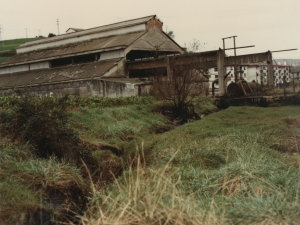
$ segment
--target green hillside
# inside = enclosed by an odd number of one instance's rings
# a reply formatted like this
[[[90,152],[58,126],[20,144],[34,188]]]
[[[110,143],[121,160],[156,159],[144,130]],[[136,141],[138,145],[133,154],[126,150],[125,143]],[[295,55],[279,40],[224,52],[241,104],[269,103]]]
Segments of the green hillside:
[[[37,40],[42,38],[20,38],[22,39],[17,39],[5,40],[0,42],[0,63],[4,62],[16,53],[15,51],[18,46],[27,42],[28,42],[32,41]]]

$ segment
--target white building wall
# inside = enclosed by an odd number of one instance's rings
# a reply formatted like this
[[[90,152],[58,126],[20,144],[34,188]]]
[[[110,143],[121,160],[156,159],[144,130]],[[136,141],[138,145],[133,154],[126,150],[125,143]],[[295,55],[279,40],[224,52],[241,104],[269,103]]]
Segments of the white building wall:
[[[50,65],[48,61],[44,62],[32,63],[30,65],[30,70],[34,70],[41,69],[50,68]]]
[[[20,72],[25,72],[25,71],[41,69],[50,68],[50,65],[48,61],[46,62],[31,63],[29,67],[29,64],[13,66],[8,67],[4,68],[0,68],[0,75],[2,74],[6,74]]]
[[[118,50],[106,52],[102,52],[101,54],[100,61],[103,60],[118,58],[124,57],[125,56],[124,51],[123,49],[119,50]]]
[[[218,79],[218,70],[217,72],[216,68],[209,68],[208,71],[208,75],[210,75],[209,82],[209,88],[212,89],[212,82],[216,79]],[[230,73],[228,74],[230,75],[228,75],[226,80],[227,86],[232,82],[234,82],[234,67],[226,67],[226,74]],[[219,88],[218,84],[215,84],[215,88]]]
[[[39,50],[56,47],[68,44],[72,44],[91,40],[92,39],[100,38],[105,37],[130,33],[139,31],[143,31],[146,30],[145,24],[140,24],[134,26],[117,29],[91,34],[84,34],[81,36],[79,36],[83,34],[77,32],[68,35],[72,35],[71,39],[63,35],[61,37],[61,41],[56,39],[60,37],[59,36],[55,37],[52,37],[54,41],[51,41],[51,38],[47,39],[48,40],[52,42],[50,42],[37,44],[35,45],[20,48],[16,48],[17,54],[29,52]]]
[[[29,71],[29,64],[24,64],[26,65],[11,66],[13,67],[0,68],[0,75],[3,74],[15,73],[20,72]]]
[[[247,74],[246,78],[248,79],[245,79],[249,82],[252,82],[254,80],[256,82],[260,83],[260,79],[259,75],[257,78],[256,74],[257,70],[256,71],[256,66],[247,66]]]

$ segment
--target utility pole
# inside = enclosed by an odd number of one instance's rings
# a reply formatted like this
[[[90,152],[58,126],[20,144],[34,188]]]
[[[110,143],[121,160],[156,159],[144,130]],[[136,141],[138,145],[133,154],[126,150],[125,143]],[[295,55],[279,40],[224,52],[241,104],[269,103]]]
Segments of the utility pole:
[[[248,46],[236,47],[236,43],[235,38],[238,36],[229,36],[231,37],[222,38],[223,42],[223,49],[225,53],[225,50],[234,50],[234,74],[235,82],[236,82],[239,80],[238,73],[243,71],[241,69],[240,67],[240,71],[237,71],[237,67],[236,54],[236,49],[244,48],[255,47],[254,45]],[[230,39],[228,38],[233,38],[234,46],[234,48],[228,48],[226,49],[225,46],[225,39]]]
[[[28,38],[27,35],[27,27],[26,30],[26,38]]]
[[[59,36],[59,20],[57,18],[57,30]]]
[[[225,54],[225,39],[233,38],[234,44],[234,55],[236,59],[236,45],[235,38],[238,36],[234,35],[236,36],[225,37],[227,38],[222,38],[223,42],[223,49]],[[236,62],[235,60],[234,71],[234,75],[235,81],[236,83],[239,79],[238,80],[238,75]]]
[[[39,35],[40,38],[40,29],[38,29]]]

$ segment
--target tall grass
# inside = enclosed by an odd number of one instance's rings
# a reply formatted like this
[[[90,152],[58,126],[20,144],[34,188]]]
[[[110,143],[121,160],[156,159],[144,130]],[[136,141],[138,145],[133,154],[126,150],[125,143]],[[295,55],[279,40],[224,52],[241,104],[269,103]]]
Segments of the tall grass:
[[[113,144],[119,144],[131,140],[137,136],[142,136],[156,131],[157,127],[166,125],[166,119],[159,115],[151,112],[153,105],[144,105],[124,106],[100,109],[98,108],[91,108],[93,109],[82,108],[78,111],[72,111],[71,122],[80,134],[93,141],[98,141]]]
[[[300,158],[296,150],[294,137],[299,135],[299,107],[262,108],[250,107],[234,107],[208,116],[201,120],[184,125],[178,128],[160,135],[153,134],[146,138],[143,147],[145,155],[142,161],[147,163],[147,167],[138,162],[135,168],[131,168],[115,181],[107,192],[97,192],[91,200],[90,207],[82,221],[86,224],[298,224],[300,220],[300,203],[299,199],[300,189]],[[129,151],[134,145],[128,145],[125,151]]]
[[[147,104],[111,105],[107,107],[97,107],[84,105],[68,106],[72,109],[70,127],[75,128],[80,135],[81,146],[88,149],[81,149],[94,164],[90,172],[84,172],[82,165],[68,164],[64,157],[59,161],[54,157],[40,159],[28,144],[19,146],[3,138],[0,142],[0,204],[1,208],[0,219],[3,224],[13,224],[35,221],[40,212],[45,216],[53,215],[52,222],[56,218],[77,222],[72,211],[76,211],[81,224],[298,224],[300,220],[300,159],[299,155],[300,139],[300,123],[299,106],[263,108],[251,107],[232,107],[207,116],[198,121],[186,124],[164,133],[156,133],[163,126],[169,126],[167,119],[153,110],[156,103],[148,102]],[[18,104],[12,100],[2,104],[2,117],[11,115],[10,107]],[[84,210],[86,196],[90,199],[85,214],[80,213]],[[112,153],[112,149],[122,150],[119,156]],[[90,173],[90,181],[83,179]],[[14,207],[18,210],[19,218],[14,211]],[[23,203],[17,204],[17,197]]]
[[[110,194],[106,195],[100,191],[95,193],[90,201],[90,206],[89,210],[81,219],[83,224],[97,225],[104,224],[181,224],[217,224],[225,221],[224,218],[216,216],[212,211],[208,212],[197,205],[194,196],[186,194],[181,187],[181,179],[176,172],[168,172],[170,164],[166,164],[165,167],[155,170],[147,168],[141,162],[140,156],[137,157],[137,167],[130,167],[126,173],[114,183],[110,190]]]
[[[80,212],[80,208],[84,202],[88,189],[79,169],[64,162],[60,162],[54,158],[46,159],[40,159],[35,155],[30,146],[13,144],[6,139],[2,138],[0,143],[0,224],[23,224],[27,222],[34,224],[38,221],[45,223],[66,219],[70,219],[68,210]]]

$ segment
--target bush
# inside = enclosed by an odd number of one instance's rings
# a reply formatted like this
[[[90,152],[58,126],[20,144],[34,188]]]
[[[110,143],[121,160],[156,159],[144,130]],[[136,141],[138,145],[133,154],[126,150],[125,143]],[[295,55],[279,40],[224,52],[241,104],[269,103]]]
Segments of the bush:
[[[66,98],[46,98],[42,100],[31,97],[27,95],[23,97],[18,101],[15,104],[13,108],[13,112],[7,110],[1,113],[1,133],[10,134],[14,140],[18,139],[22,142],[31,144],[37,152],[38,156],[45,158],[54,155],[59,158],[78,158],[77,151],[73,151],[79,143],[79,139],[73,130],[67,126],[68,118],[68,114],[66,110]]]

